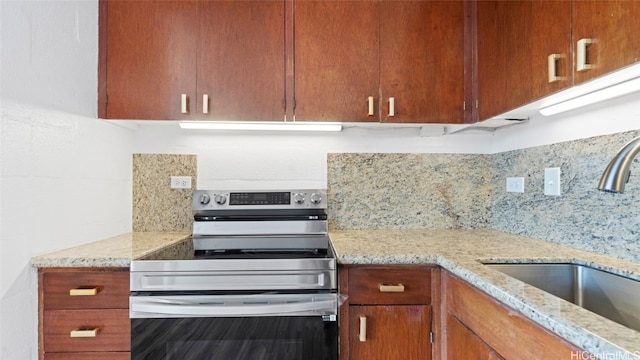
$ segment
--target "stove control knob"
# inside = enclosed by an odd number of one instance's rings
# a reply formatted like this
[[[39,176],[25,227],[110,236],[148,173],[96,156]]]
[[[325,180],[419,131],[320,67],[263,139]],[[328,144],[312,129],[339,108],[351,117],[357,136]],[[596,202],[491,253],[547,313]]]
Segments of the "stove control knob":
[[[293,199],[296,204],[303,204],[305,200],[305,198],[304,194],[301,193],[297,193],[293,195]]]
[[[216,204],[221,205],[225,204],[227,199],[225,195],[221,194],[217,194],[216,196],[215,194],[214,200]]]
[[[199,203],[203,205],[205,205],[209,204],[210,200],[210,196],[206,193],[204,193],[199,196]]]
[[[310,198],[311,203],[316,204],[318,204],[322,202],[322,196],[319,194],[313,193]]]

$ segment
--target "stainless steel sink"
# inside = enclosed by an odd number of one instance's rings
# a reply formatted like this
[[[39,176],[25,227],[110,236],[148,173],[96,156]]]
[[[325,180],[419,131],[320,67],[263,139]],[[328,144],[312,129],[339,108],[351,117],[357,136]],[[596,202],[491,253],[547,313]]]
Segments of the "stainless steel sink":
[[[559,264],[516,263],[512,264],[484,264],[490,267],[535,287],[575,304],[634,330],[640,331],[640,281],[635,280],[582,265],[570,264]]]

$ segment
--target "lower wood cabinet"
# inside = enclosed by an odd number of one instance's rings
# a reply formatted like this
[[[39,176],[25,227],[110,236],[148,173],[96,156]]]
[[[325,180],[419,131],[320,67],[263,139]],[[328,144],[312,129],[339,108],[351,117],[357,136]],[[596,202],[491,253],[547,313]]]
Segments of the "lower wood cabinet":
[[[38,275],[39,289],[39,358],[47,360],[69,360],[82,359],[103,360],[122,360],[130,358],[130,324],[128,307],[129,289],[129,268],[45,268],[40,270]]]
[[[431,359],[430,335],[432,306],[426,305],[372,305],[370,306],[350,306],[349,325],[352,330],[349,339],[350,359]]]
[[[343,267],[339,269],[340,283],[340,294],[347,296],[340,309],[340,359],[390,359],[410,360],[417,359],[431,359],[431,331],[432,327],[431,282],[432,271],[436,267],[424,266],[365,266]]]
[[[583,353],[581,349],[550,332],[462,280],[443,270],[441,282],[442,292],[441,334],[443,334],[441,341],[442,359],[455,360],[488,359],[571,359]]]
[[[446,337],[447,341],[446,354],[448,359],[482,360],[489,359],[504,359],[499,355],[487,344],[455,317],[447,313],[446,318]]]

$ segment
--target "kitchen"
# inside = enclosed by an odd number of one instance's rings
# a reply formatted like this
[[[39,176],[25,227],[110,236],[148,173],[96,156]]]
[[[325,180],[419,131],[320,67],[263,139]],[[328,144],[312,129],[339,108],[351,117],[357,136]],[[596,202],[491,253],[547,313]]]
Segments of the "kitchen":
[[[499,230],[515,232],[606,254],[639,263],[640,243],[634,235],[638,219],[634,205],[640,183],[632,179],[623,195],[617,196],[601,193],[588,193],[589,201],[582,200],[590,183],[594,187],[607,162],[625,142],[638,135],[640,116],[636,95],[553,117],[532,116],[529,122],[491,132],[471,130],[445,136],[422,136],[416,128],[348,128],[337,134],[223,134],[184,132],[171,125],[143,124],[134,129],[96,120],[97,56],[97,23],[98,5],[96,1],[3,1],[0,5],[2,24],[2,234],[0,253],[2,259],[0,357],[4,359],[35,359],[37,355],[37,280],[29,261],[34,256],[132,231],[133,154],[196,154],[198,163],[197,188],[327,188],[327,153],[475,154],[496,156],[511,167],[492,171],[496,187],[502,187],[507,176],[527,177],[525,185],[536,200],[506,196],[498,206]],[[560,167],[564,170],[566,165],[570,173],[583,179],[584,192],[574,192],[572,197],[546,198],[541,194],[543,170],[547,167]],[[536,215],[534,225],[521,224],[516,210],[521,205],[518,199],[524,199]],[[559,220],[545,213],[545,207],[554,205],[564,216]],[[599,141],[562,142],[609,134]],[[596,211],[602,221],[590,222],[584,213]],[[563,152],[561,164],[554,155],[555,150]],[[466,169],[468,176],[479,169]],[[595,234],[585,238],[580,231]],[[558,231],[547,231],[557,225]]]

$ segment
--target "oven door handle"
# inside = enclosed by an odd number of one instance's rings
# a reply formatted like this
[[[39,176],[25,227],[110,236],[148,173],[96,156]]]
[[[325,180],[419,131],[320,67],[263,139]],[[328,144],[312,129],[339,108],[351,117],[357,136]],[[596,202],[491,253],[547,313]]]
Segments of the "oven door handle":
[[[180,317],[232,317],[255,316],[282,316],[335,315],[337,311],[337,297],[333,294],[320,300],[316,299],[284,301],[269,302],[256,299],[249,299],[245,301],[231,301],[225,300],[221,301],[214,296],[209,298],[199,297],[192,299],[185,297],[130,297],[130,318]]]

